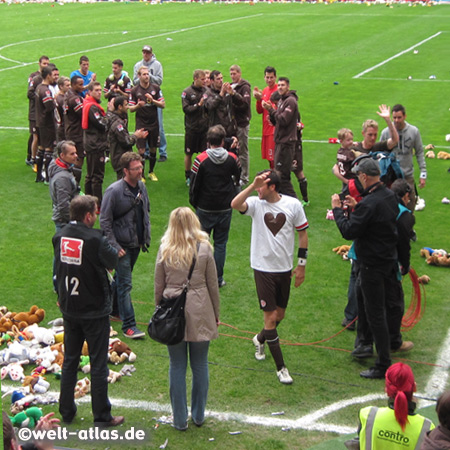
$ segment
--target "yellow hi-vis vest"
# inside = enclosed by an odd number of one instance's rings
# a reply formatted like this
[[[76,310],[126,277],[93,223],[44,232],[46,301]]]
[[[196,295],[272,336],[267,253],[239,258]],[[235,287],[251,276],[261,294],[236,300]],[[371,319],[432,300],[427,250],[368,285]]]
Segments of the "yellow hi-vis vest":
[[[428,419],[418,414],[414,415],[408,415],[408,421],[406,424],[405,431],[402,430],[396,419],[394,410],[388,407],[379,408],[370,406],[360,410],[361,430],[359,436],[361,450],[393,450],[397,449],[408,450],[412,450],[419,449],[427,431],[434,428],[434,424]]]

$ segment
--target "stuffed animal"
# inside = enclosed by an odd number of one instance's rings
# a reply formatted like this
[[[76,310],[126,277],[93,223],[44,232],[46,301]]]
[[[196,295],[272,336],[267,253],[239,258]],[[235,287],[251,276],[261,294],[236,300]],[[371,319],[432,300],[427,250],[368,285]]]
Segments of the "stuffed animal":
[[[421,284],[428,284],[430,281],[431,280],[429,276],[427,275],[423,275],[419,277],[418,278],[418,282]]]
[[[43,320],[45,316],[45,310],[42,309],[35,305],[33,305],[28,312],[24,312],[18,313],[14,316],[14,322],[19,323],[24,322],[28,325],[37,324]]]
[[[421,248],[420,255],[426,258],[427,264],[446,267],[450,267],[450,256],[444,249],[435,250],[428,247]]]
[[[132,373],[136,371],[136,369],[134,366],[134,365],[127,364],[123,366],[119,373],[123,376],[132,376]]]
[[[22,392],[18,391],[14,391],[12,394],[11,405],[11,413],[14,415],[30,407],[36,399],[35,395],[31,394],[26,395]]]
[[[91,384],[90,380],[86,377],[80,380],[79,379],[75,387],[75,393],[74,395],[75,399],[81,398],[82,397],[89,393],[91,389]]]
[[[35,393],[42,394],[48,391],[49,387],[50,387],[50,383],[45,380],[42,376],[26,376],[21,384],[25,387],[29,387],[31,393]]]
[[[442,151],[441,151],[437,154],[437,158],[440,159],[446,160],[450,159],[450,153]]]
[[[19,342],[15,341],[9,343],[7,348],[1,351],[1,358],[3,363],[10,363],[24,361],[30,359],[30,350]]]
[[[13,426],[20,428],[34,428],[42,416],[43,414],[41,409],[37,407],[31,407],[23,411],[10,418]]]
[[[64,359],[64,345],[61,341],[60,343],[57,343],[51,346],[51,350],[55,352],[56,351],[57,353],[55,359],[54,364],[58,364],[61,368],[62,367]]]
[[[44,327],[40,327],[36,324],[34,324],[25,328],[24,328],[23,332],[28,339],[36,342],[40,344],[49,346],[55,344],[55,339],[53,331]]]
[[[21,330],[32,324],[36,323],[40,323],[45,317],[45,311],[37,306],[33,305],[28,312],[22,312],[18,313],[12,312],[8,312],[4,313],[0,319],[0,333],[4,333],[11,330],[13,325],[15,325]]]
[[[326,220],[334,220],[334,215],[332,210],[327,209]]]
[[[7,366],[3,366],[1,370],[1,380],[5,379],[8,374],[12,381],[18,381],[23,382],[21,381],[25,378],[24,371],[22,364],[28,363],[28,361],[22,361],[21,363],[17,362],[8,364]]]
[[[110,345],[109,349],[110,353],[115,352],[116,352],[119,357],[120,357],[125,354],[129,362],[133,362],[136,361],[136,355],[127,344],[123,342],[119,339],[112,339],[114,340],[110,340]]]
[[[90,372],[91,367],[90,364],[90,357],[88,356],[81,355],[80,358],[80,362],[79,366],[82,371],[82,372],[86,374]]]
[[[127,356],[125,353],[120,356],[115,351],[111,351],[109,355],[109,362],[114,363],[112,364],[117,365],[127,360]]]
[[[50,367],[54,362],[58,353],[55,349],[55,351],[51,350],[51,347],[44,347],[37,351],[37,357],[35,361],[37,365],[41,366],[48,370]]]
[[[341,245],[341,246],[334,248],[333,247],[333,252],[334,252],[341,256],[347,255],[349,250],[351,246],[349,245]]]
[[[436,156],[434,152],[435,151],[429,150],[425,155],[427,158],[434,159]]]
[[[108,383],[110,383],[112,384],[119,380],[122,376],[122,374],[121,373],[110,370],[107,379],[108,379]]]

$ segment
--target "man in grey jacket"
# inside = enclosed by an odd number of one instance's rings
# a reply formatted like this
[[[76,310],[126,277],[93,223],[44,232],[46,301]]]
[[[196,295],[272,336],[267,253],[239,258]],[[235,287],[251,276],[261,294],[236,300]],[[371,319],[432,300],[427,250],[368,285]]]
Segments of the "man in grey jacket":
[[[137,329],[134,309],[131,301],[132,279],[132,271],[141,250],[147,252],[150,244],[150,205],[147,190],[141,180],[142,176],[142,158],[135,152],[125,152],[120,159],[124,177],[110,185],[105,192],[101,209],[100,224],[110,244],[117,249],[119,258],[115,276],[115,284],[119,314],[122,321],[122,328],[124,336],[134,339],[144,337],[145,333]]]
[[[70,201],[78,194],[79,190],[75,177],[72,171],[73,166],[77,161],[77,153],[74,141],[62,141],[57,144],[56,149],[57,158],[52,160],[49,166],[49,189],[53,207],[52,218],[55,225],[55,231],[57,232],[66,224],[70,221]],[[53,284],[55,292],[57,291],[57,284],[55,262],[53,265]]]
[[[49,188],[53,206],[53,210],[52,219],[55,223],[56,231],[69,222],[70,218],[69,208],[70,202],[78,193],[78,188],[72,169],[77,160],[77,155],[75,143],[71,141],[60,141],[56,148],[57,158],[52,160],[49,166],[49,175],[50,179]]]
[[[410,198],[407,208],[414,212],[416,201],[416,187],[414,177],[413,155],[415,154],[420,170],[419,188],[425,187],[427,175],[426,165],[424,155],[424,150],[420,133],[418,128],[406,122],[406,112],[403,105],[397,104],[392,109],[392,116],[394,124],[399,136],[398,144],[392,150],[399,162],[405,178],[408,183],[411,187]],[[389,128],[385,128],[381,134],[381,140],[387,140],[390,136]]]

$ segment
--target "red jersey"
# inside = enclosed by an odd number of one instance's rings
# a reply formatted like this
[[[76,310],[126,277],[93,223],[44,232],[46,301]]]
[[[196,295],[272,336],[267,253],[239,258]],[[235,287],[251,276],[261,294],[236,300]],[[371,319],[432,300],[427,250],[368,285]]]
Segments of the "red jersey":
[[[262,99],[261,101],[257,101],[256,104],[257,114],[263,114],[263,133],[262,131],[263,136],[267,136],[274,135],[275,126],[270,122],[269,113],[266,109],[264,109],[262,105],[262,101],[263,100],[269,102],[271,97],[273,93],[277,92],[277,83],[271,88],[268,86],[263,89],[262,94]],[[277,104],[274,104],[275,109]]]

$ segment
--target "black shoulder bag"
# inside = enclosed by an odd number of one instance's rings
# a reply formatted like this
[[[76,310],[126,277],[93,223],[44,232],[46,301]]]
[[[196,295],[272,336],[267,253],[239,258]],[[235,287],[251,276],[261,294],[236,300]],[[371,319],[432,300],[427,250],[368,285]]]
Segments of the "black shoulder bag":
[[[169,345],[174,345],[179,343],[183,340],[185,332],[185,310],[186,296],[196,261],[195,255],[187,278],[187,280],[182,291],[178,296],[170,298],[162,297],[160,302],[156,307],[148,326],[148,335],[154,340],[162,344]]]

